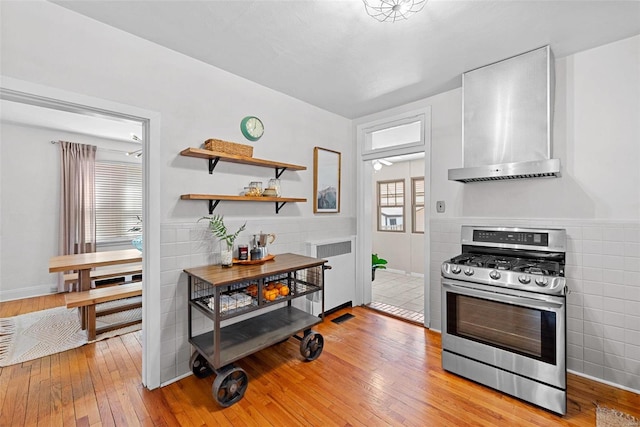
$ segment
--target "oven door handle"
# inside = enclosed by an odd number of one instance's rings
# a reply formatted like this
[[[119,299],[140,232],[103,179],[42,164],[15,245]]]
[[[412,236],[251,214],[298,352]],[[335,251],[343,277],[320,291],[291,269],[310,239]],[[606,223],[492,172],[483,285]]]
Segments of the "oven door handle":
[[[460,294],[501,302],[508,303],[525,307],[549,311],[557,311],[563,308],[564,304],[561,302],[552,301],[547,299],[541,299],[519,295],[516,296],[503,293],[480,290],[464,286],[460,286],[442,281],[443,288]]]

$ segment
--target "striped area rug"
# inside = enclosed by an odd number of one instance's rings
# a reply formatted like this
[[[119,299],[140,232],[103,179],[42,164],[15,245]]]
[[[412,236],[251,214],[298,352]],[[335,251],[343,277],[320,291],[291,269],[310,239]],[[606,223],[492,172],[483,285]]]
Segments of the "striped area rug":
[[[13,317],[0,319],[0,367],[8,366],[76,348],[88,343],[86,333],[81,328],[77,308],[71,309],[64,307],[58,307]],[[141,319],[141,308],[121,312],[98,318],[97,323],[98,328],[114,323],[130,320]],[[96,341],[139,330],[142,324],[138,324],[101,334],[96,337]]]

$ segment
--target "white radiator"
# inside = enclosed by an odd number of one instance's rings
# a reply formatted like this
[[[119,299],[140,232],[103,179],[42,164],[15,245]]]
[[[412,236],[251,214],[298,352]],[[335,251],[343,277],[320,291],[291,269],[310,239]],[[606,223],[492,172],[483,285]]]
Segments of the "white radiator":
[[[311,241],[306,243],[307,255],[316,258],[327,259],[327,264],[332,268],[324,271],[325,313],[342,306],[351,306],[355,296],[355,266],[356,262],[355,253],[355,235],[345,237],[327,240]],[[311,314],[317,315],[321,313],[322,309],[319,294],[310,295]]]

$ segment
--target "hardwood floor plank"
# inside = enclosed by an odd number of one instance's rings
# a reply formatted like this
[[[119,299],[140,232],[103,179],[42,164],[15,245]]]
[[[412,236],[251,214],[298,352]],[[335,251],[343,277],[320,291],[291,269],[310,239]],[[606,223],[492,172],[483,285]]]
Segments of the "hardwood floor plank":
[[[28,367],[31,369],[27,397],[27,402],[35,401],[40,402],[40,387],[41,383],[40,366],[46,358],[44,358],[24,363],[23,366]],[[26,408],[24,425],[37,425],[37,421],[40,415],[39,410],[39,404],[31,405],[30,403]]]
[[[61,378],[60,354],[55,354],[51,356],[51,363],[50,378],[48,396],[44,393],[40,394],[42,399],[48,399],[49,409],[49,417],[38,418],[38,426],[55,425],[63,425],[61,387],[62,389]],[[40,405],[44,406],[46,402],[42,401]]]
[[[63,425],[75,425],[75,421],[76,417],[72,384],[71,379],[71,363],[76,350],[70,350],[59,354],[60,358],[60,381],[59,385],[60,391],[61,411],[62,415]]]
[[[94,387],[95,396],[101,421],[107,426],[115,425],[112,414],[112,409],[109,402],[108,395],[108,389],[110,385],[105,384],[105,378],[102,374],[100,368],[102,365],[103,360],[101,346],[95,345],[92,360],[88,367]]]
[[[19,425],[23,425],[25,422],[26,410],[28,402],[27,397],[30,380],[30,373],[31,367],[22,365],[13,370],[7,393],[9,414],[10,415],[7,419],[12,426]]]
[[[165,398],[163,390],[167,387],[159,390],[163,392],[158,392],[158,390],[150,391],[142,386],[138,386],[138,392],[148,412],[149,412],[152,425],[157,426],[171,426],[178,425],[178,420],[171,411]]]
[[[57,355],[51,355],[41,359],[43,362],[40,367],[40,383],[39,387],[40,389],[38,405],[38,419],[43,418],[47,419],[51,417],[52,410],[51,387],[52,389],[53,368],[57,359]]]
[[[244,358],[236,363],[250,377],[245,397],[227,409],[219,407],[210,393],[215,376],[201,379],[191,376],[156,390],[147,390],[141,384],[141,332],[108,339],[44,358],[0,369],[0,426],[27,425],[97,425],[194,426],[209,425],[232,426],[367,426],[382,425],[423,426],[555,426],[592,427],[595,423],[595,403],[621,410],[640,418],[640,395],[574,375],[568,374],[568,414],[562,417],[444,371],[441,367],[440,335],[415,325],[382,315],[361,306],[336,313],[314,328],[325,337],[324,353],[315,361],[305,362],[299,352],[299,342],[293,338]],[[24,301],[0,303],[0,316],[7,317],[29,310],[42,309],[64,304],[64,299],[39,297],[31,302]],[[356,316],[340,325],[328,320],[347,312]]]

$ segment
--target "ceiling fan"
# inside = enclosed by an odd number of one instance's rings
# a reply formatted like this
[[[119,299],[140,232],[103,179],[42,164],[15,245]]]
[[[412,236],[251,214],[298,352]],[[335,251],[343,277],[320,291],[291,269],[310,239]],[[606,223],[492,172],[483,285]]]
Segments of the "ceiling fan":
[[[375,171],[381,170],[383,165],[386,166],[391,166],[393,163],[385,159],[376,159],[371,162]]]

